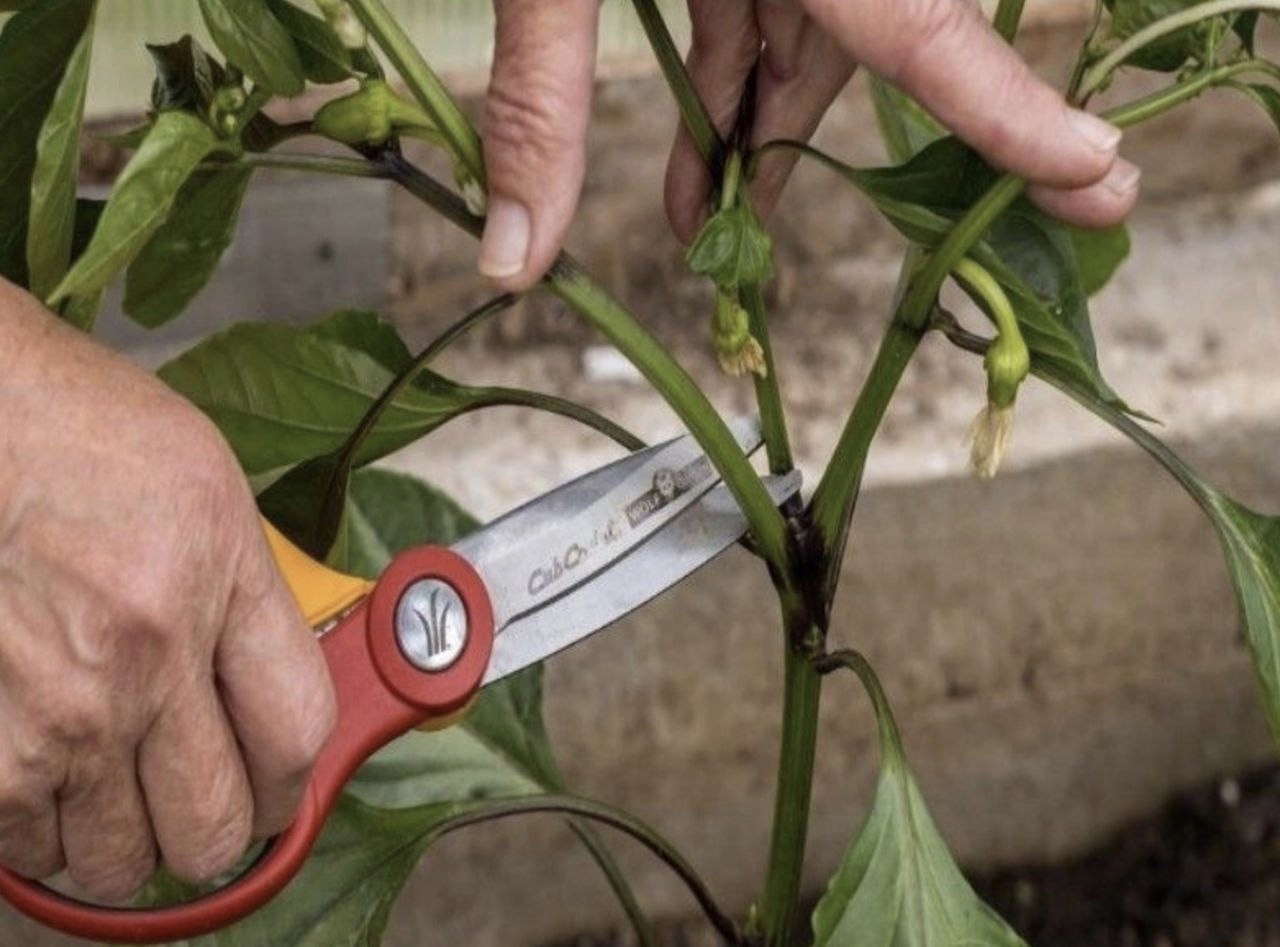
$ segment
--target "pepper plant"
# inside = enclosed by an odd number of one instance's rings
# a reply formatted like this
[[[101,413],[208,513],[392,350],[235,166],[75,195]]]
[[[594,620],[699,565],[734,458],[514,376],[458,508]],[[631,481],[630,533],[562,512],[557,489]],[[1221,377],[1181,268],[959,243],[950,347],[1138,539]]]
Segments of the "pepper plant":
[[[960,350],[984,358],[987,404],[972,428],[973,463],[980,476],[994,476],[1010,436],[1018,389],[1030,373],[1125,434],[1163,465],[1209,517],[1222,542],[1271,730],[1280,739],[1280,518],[1247,509],[1208,482],[1152,433],[1148,418],[1106,384],[1090,330],[1089,302],[1129,252],[1124,228],[1088,232],[1056,221],[1023,198],[1024,181],[996,171],[894,88],[869,79],[891,165],[858,169],[801,142],[775,141],[749,152],[746,128],[722,139],[698,99],[654,0],[632,0],[686,126],[717,184],[706,224],[687,254],[688,266],[714,283],[711,340],[723,369],[754,385],[772,473],[793,466],[763,287],[771,277],[771,239],[750,205],[746,189],[763,153],[788,149],[826,165],[902,233],[906,247],[896,302],[825,471],[807,499],[778,510],[705,394],[643,322],[565,253],[537,290],[554,294],[628,358],[702,444],[752,524],[749,546],[780,604],[782,725],[772,835],[759,899],[740,917],[732,917],[671,843],[627,813],[572,795],[559,774],[540,716],[542,673],[537,667],[487,691],[464,721],[442,732],[409,734],[374,757],[354,779],[303,874],[265,910],[207,941],[232,945],[377,943],[398,891],[436,838],[480,822],[535,812],[560,812],[602,869],[643,944],[655,943],[652,928],[598,831],[603,826],[634,836],[678,874],[725,943],[739,945],[1021,944],[1019,936],[973,894],[949,854],[912,777],[886,694],[859,652],[828,647],[829,631],[857,640],[856,624],[831,610],[869,448],[900,379],[926,333],[941,332]],[[215,49],[185,37],[147,37],[156,72],[145,123],[116,139],[133,153],[104,202],[77,197],[76,180],[97,0],[0,0],[10,15],[0,33],[0,273],[28,287],[68,321],[90,332],[107,286],[123,276],[126,313],[146,327],[176,319],[210,278],[234,233],[238,209],[254,174],[261,169],[385,180],[474,237],[482,231],[486,182],[480,134],[380,0],[197,0]],[[475,524],[457,505],[422,482],[369,465],[468,411],[511,404],[568,415],[633,450],[640,441],[602,416],[550,394],[470,385],[434,373],[429,364],[448,344],[515,301],[502,294],[464,316],[420,353],[410,352],[391,325],[369,311],[337,311],[301,328],[247,323],[208,337],[158,371],[164,380],[207,412],[230,441],[268,516],[309,552],[351,572],[374,575],[393,553],[415,542],[450,542]],[[1065,94],[1083,108],[1125,67],[1166,74],[1162,88],[1102,113],[1119,127],[1152,120],[1210,90],[1248,96],[1280,124],[1280,68],[1255,52],[1254,31],[1280,0],[1100,0]],[[851,670],[870,695],[878,725],[882,769],[875,798],[804,933],[798,914],[820,696],[826,676]],[[990,332],[967,328],[938,302],[949,279],[988,317]],[[405,138],[423,139],[452,163],[453,182],[439,181],[405,157]],[[304,121],[273,121],[273,102],[328,87],[326,102]],[[1022,0],[1000,0],[994,26],[1012,42],[1021,16]],[[154,901],[190,896],[187,885],[161,875],[145,895]],[[302,138],[328,140],[328,150],[296,147]]]

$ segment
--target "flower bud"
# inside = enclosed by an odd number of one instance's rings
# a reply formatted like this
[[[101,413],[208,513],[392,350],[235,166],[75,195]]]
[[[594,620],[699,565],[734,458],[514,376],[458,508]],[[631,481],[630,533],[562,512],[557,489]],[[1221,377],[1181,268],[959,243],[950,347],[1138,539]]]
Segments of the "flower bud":
[[[313,128],[319,134],[344,144],[353,145],[365,144],[380,145],[388,140],[392,131],[390,105],[393,95],[385,80],[371,79],[366,81],[355,92],[327,103],[318,110],[313,119]]]
[[[722,291],[717,291],[716,308],[713,320],[713,341],[720,367],[725,373],[737,377],[749,371],[762,378],[767,376],[767,367],[761,345],[751,334],[748,314],[735,297]]]
[[[1020,331],[1004,331],[993,341],[984,358],[984,365],[987,375],[987,404],[979,413],[969,428],[970,459],[975,472],[983,479],[993,478],[1001,465],[1011,439],[1014,416],[1014,406],[1018,390],[1030,369],[1030,356]]]

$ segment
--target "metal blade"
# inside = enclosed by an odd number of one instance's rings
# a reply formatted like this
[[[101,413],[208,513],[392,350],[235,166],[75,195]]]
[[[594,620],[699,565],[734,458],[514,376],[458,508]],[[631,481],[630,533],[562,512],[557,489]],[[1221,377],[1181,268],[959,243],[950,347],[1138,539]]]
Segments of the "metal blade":
[[[456,543],[452,548],[475,566],[485,580],[494,608],[497,629],[567,593],[632,551],[713,488],[720,478],[692,436],[687,435],[661,446],[641,451],[543,495]],[[732,423],[731,430],[745,451],[754,450],[762,441],[757,418]]]
[[[727,486],[720,485],[632,554],[619,561],[592,582],[511,623],[497,637],[483,685],[497,681],[589,637],[666,590],[734,544],[748,530],[748,524]],[[793,472],[784,476],[766,478],[766,486],[777,505],[800,490],[800,474]]]

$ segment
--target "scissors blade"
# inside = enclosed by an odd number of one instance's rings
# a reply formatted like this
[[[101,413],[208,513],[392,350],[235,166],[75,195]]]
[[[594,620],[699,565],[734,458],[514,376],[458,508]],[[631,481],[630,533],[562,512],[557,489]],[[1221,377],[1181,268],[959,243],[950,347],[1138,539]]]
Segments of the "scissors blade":
[[[464,557],[482,574],[494,608],[496,628],[499,632],[512,621],[572,590],[633,551],[719,483],[719,475],[690,434],[659,446],[646,449],[544,494],[456,543],[452,549]],[[729,425],[740,446],[749,453],[761,443],[759,421],[751,417]]]
[[[665,591],[733,545],[748,530],[748,523],[727,486],[720,485],[703,496],[699,501],[643,545],[590,582],[510,624],[497,638],[482,687],[549,657],[596,633]],[[766,479],[766,486],[775,503],[780,505],[800,490],[801,482],[799,471]]]

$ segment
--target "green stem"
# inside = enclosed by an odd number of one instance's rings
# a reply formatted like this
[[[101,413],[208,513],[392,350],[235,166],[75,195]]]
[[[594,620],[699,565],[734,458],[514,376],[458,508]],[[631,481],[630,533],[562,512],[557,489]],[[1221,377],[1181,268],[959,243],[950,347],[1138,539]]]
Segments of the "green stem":
[[[810,514],[822,540],[828,559],[823,585],[828,601],[834,595],[847,543],[847,538],[871,443],[906,368],[918,347],[922,333],[895,319],[888,326],[868,375],[840,436],[825,473],[810,501]]]
[[[1157,116],[1198,96],[1209,88],[1226,83],[1239,75],[1252,72],[1260,73],[1272,78],[1280,78],[1280,68],[1273,64],[1262,60],[1250,59],[1201,72],[1187,80],[1176,83],[1149,95],[1117,106],[1102,113],[1105,118],[1119,127],[1130,127]]]
[[[732,946],[743,943],[737,925],[717,904],[707,885],[673,845],[642,821],[622,811],[595,801],[567,795],[540,795],[512,799],[484,801],[432,828],[427,841],[431,842],[447,834],[472,825],[533,813],[554,813],[573,816],[607,825],[625,833],[665,863],[685,884],[697,903],[721,937]],[[421,817],[416,809],[391,810],[387,817],[400,820],[410,827]]]
[[[758,284],[744,284],[740,289],[740,301],[748,313],[751,334],[760,344],[766,368],[765,377],[753,376],[757,405],[760,416],[770,472],[776,474],[788,473],[794,466],[776,366],[772,353],[766,309],[761,288]]]
[[[606,436],[628,451],[635,451],[646,447],[645,442],[608,418],[587,407],[565,398],[520,388],[490,387],[472,390],[479,392],[475,408],[496,407],[525,407],[561,416],[584,425]]]
[[[352,9],[395,67],[407,87],[427,112],[448,143],[452,156],[483,187],[485,179],[482,144],[478,134],[446,88],[381,0],[349,0]]]
[[[873,705],[879,729],[879,740],[884,764],[903,764],[902,741],[890,706],[881,684],[871,665],[861,653],[852,649],[842,649],[815,659],[814,666],[817,672],[824,676],[840,669],[850,670],[857,674]]]
[[[256,168],[298,171],[351,177],[379,179],[388,177],[385,171],[367,160],[324,155],[286,153],[253,153],[247,152],[237,159],[238,163]],[[222,166],[217,163],[210,163],[210,167]]]
[[[633,4],[662,72],[677,103],[684,125],[705,165],[714,170],[721,159],[723,145],[707,111],[695,88],[663,18],[654,0],[633,0]]]
[[[1096,63],[1085,71],[1074,100],[1083,101],[1105,84],[1111,73],[1142,48],[1163,37],[1205,19],[1233,12],[1247,10],[1261,10],[1280,11],[1280,0],[1211,0],[1162,18],[1133,34]]]
[[[578,820],[569,820],[569,826],[596,862],[627,917],[635,934],[640,947],[658,947],[657,935],[652,923],[642,909],[625,875],[611,852],[593,828]]]
[[[996,32],[1008,43],[1012,43],[1016,35],[1023,11],[1025,0],[1000,0],[993,21],[993,26]]]
[[[727,426],[692,379],[651,334],[568,256],[562,254],[547,277],[551,290],[596,326],[640,371],[663,396],[710,457],[750,523],[758,550],[788,586],[792,575],[789,537],[784,519]]]
[[[794,632],[809,630],[792,628],[792,622],[805,622],[804,609],[786,606],[784,597],[784,613],[789,632],[784,655],[783,731],[779,755],[769,858],[764,891],[760,906],[760,918],[767,947],[787,947],[794,943],[792,936],[803,877],[803,864],[807,838],[821,689],[821,680],[806,652],[796,647]]]
[[[551,290],[592,323],[633,363],[667,401],[707,453],[735,497],[752,528],[759,551],[776,572],[790,582],[790,550],[785,521],[726,424],[691,378],[650,333],[566,254],[562,254],[545,278]],[[395,153],[384,157],[385,174],[464,230],[478,237],[484,221],[468,212],[458,196]]]

